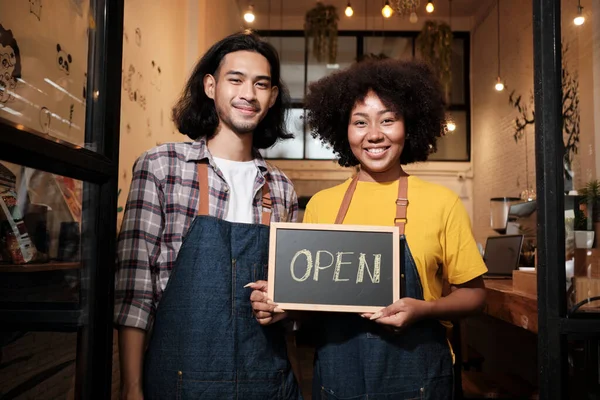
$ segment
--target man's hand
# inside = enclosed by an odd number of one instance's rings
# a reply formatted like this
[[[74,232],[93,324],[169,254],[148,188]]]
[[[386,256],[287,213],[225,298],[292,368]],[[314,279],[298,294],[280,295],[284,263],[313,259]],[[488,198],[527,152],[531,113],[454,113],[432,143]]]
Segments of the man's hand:
[[[135,385],[128,388],[122,388],[121,391],[120,399],[123,400],[143,400],[143,393],[141,388],[139,385]]]
[[[249,283],[245,287],[254,289],[251,294],[250,298],[254,315],[257,321],[263,326],[275,323],[287,317],[287,313],[279,308],[272,300],[268,298],[267,293],[268,282],[260,280],[260,281]]]

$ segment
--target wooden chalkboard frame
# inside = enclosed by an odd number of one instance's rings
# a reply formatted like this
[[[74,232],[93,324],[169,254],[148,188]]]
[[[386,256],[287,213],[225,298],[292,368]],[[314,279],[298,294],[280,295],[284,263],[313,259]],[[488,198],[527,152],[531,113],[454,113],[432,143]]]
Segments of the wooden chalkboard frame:
[[[278,222],[273,222],[270,226],[270,238],[268,272],[268,297],[279,306],[283,310],[326,311],[343,312],[355,312],[359,313],[372,312],[377,312],[384,307],[376,306],[325,304],[289,303],[278,303],[276,298],[275,287],[275,279],[276,269],[275,265],[277,246],[277,234],[279,229],[292,230],[313,230],[336,231],[359,232],[371,232],[388,233],[393,236],[393,272],[392,276],[393,294],[393,302],[400,299],[401,252],[400,245],[400,235],[398,226],[378,226],[356,225],[329,224],[290,223]]]

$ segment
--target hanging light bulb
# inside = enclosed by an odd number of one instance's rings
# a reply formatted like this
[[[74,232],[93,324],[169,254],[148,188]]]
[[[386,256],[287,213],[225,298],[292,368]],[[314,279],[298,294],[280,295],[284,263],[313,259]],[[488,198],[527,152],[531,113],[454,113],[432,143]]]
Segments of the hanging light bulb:
[[[582,25],[585,21],[585,17],[583,15],[582,10],[583,12],[583,8],[580,4],[580,0],[578,3],[577,14],[577,15],[574,19],[574,24],[578,26]]]
[[[250,5],[243,17],[246,22],[250,23],[254,22],[255,18],[253,11],[254,8],[253,5]]]
[[[505,86],[504,85],[500,76],[500,60],[501,62],[500,53],[500,0],[497,0],[497,56],[497,64],[498,70],[497,81],[495,85],[495,90],[499,92],[503,91]]]
[[[381,11],[384,18],[390,18],[393,14],[393,10],[390,5],[389,2],[389,0],[386,0],[385,4]]]
[[[352,16],[354,12],[351,6],[351,4],[349,1],[345,10],[345,15],[348,17],[352,17]]]
[[[414,24],[418,22],[418,17],[415,11],[412,11],[409,17],[409,21]]]
[[[434,10],[434,6],[432,1],[428,1],[428,2],[426,6],[426,10],[428,13],[432,13]]]
[[[502,81],[500,76],[498,76],[497,79],[497,81],[495,85],[495,90],[499,91],[499,92],[504,90],[504,83]]]
[[[449,120],[446,125],[448,131],[451,132],[455,131],[456,127],[455,121]]]

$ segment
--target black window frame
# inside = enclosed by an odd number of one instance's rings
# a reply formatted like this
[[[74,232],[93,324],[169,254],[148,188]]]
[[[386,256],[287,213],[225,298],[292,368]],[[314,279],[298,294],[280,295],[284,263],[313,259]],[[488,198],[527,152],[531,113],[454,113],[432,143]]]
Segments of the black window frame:
[[[463,53],[464,77],[463,81],[464,99],[464,104],[448,104],[447,111],[451,113],[455,111],[465,112],[466,116],[466,145],[467,159],[451,159],[431,160],[432,163],[463,162],[471,162],[472,158],[471,150],[471,100],[470,91],[471,87],[470,76],[470,64],[471,48],[470,44],[471,36],[469,31],[453,31],[453,39],[463,39]],[[368,31],[354,30],[343,30],[338,32],[338,37],[356,37],[356,59],[365,55],[364,50],[365,38],[370,37],[402,37],[412,39],[413,59],[416,55],[416,40],[420,31],[381,31],[372,30]],[[262,36],[270,39],[277,38],[293,38],[304,37],[304,31],[300,30],[260,30],[256,32]],[[264,157],[270,160],[303,161],[330,161],[330,159],[314,159],[306,157],[306,140],[303,143],[303,156],[301,159],[283,158],[274,158]],[[308,47],[305,45],[304,54],[304,96],[306,96],[307,87],[308,61]],[[296,99],[291,104],[292,108],[303,108],[303,102]],[[306,135],[306,126],[305,124],[303,134]]]

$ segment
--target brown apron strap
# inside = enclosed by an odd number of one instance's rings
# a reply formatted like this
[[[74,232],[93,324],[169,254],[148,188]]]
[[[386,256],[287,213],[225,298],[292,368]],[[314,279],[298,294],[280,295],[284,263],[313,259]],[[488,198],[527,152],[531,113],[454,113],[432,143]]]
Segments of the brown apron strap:
[[[198,215],[209,216],[209,195],[208,172],[208,166],[205,162],[201,162],[197,164],[197,171],[199,187],[199,196],[198,211]]]
[[[405,230],[405,225],[407,222],[407,207],[409,202],[407,197],[408,185],[408,176],[403,176],[399,178],[398,191],[398,197],[396,201],[396,217],[394,221],[395,225],[399,227],[399,231],[400,235],[403,235]]]
[[[395,225],[399,227],[400,234],[403,235],[405,230],[405,225],[407,222],[407,212],[408,200],[407,196],[408,186],[408,176],[403,176],[399,178],[398,189],[398,197],[396,201],[396,216],[394,220]],[[335,224],[342,224],[347,212],[357,185],[358,179],[358,174],[352,180],[345,194],[336,218]]]
[[[336,218],[335,224],[342,224],[347,212],[357,185],[358,179],[358,173],[350,183],[350,184],[345,194]]]
[[[264,225],[269,226],[272,213],[272,202],[268,182],[265,182],[262,189],[262,208],[261,206],[262,212],[261,223]]]
[[[198,215],[207,216],[209,215],[209,190],[210,190],[208,182],[208,164],[203,162],[197,164],[197,168],[199,189],[199,194]],[[269,226],[272,212],[272,202],[268,183],[264,183],[262,190],[262,202],[261,211],[262,209],[261,224]]]

